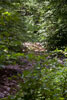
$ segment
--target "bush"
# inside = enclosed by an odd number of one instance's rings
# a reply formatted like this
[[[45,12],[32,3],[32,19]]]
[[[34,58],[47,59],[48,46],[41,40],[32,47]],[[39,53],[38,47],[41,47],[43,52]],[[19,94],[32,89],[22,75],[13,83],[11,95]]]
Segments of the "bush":
[[[46,59],[46,56],[38,56],[36,57],[35,58],[37,62],[37,63],[34,68],[35,69],[29,70],[25,70],[23,73],[22,77],[24,81],[23,83],[20,83],[20,90],[16,95],[16,96],[12,97],[14,96],[8,97],[10,98],[6,100],[67,100],[67,69],[66,65],[67,67],[67,63],[65,60],[64,64],[59,63],[58,61],[59,60],[55,58],[53,59]],[[42,64],[41,62],[42,59]],[[44,63],[43,61],[44,59]]]
[[[51,0],[48,6],[50,9],[51,10],[47,10],[49,11],[45,13],[48,14],[48,18],[45,19],[48,19],[47,24],[48,22],[47,26],[48,25],[46,28],[46,30],[48,34],[47,35],[47,40],[46,38],[47,43],[47,47],[52,50],[57,49],[55,48],[59,48],[59,49],[63,47],[63,49],[66,45],[67,47],[67,27],[66,29],[67,25],[67,19],[66,15],[67,11],[66,12],[67,6],[67,1],[66,0],[62,1],[64,0],[57,1],[59,0],[54,1],[56,0]]]

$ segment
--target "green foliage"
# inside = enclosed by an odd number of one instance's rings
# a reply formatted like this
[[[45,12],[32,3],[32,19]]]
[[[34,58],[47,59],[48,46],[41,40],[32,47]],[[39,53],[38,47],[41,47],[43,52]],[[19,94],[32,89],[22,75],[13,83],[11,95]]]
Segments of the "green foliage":
[[[0,0],[0,67],[3,67],[3,64],[15,64],[19,62],[20,65],[19,57],[25,57],[30,61],[35,60],[36,63],[33,69],[29,71],[25,70],[23,73],[22,77],[24,81],[23,83],[20,83],[20,91],[14,96],[10,96],[6,99],[5,97],[3,100],[46,100],[67,100],[67,60],[65,59],[64,58],[64,62],[60,62],[58,58],[62,58],[62,56],[67,57],[67,49],[66,47],[65,51],[59,50],[57,49],[55,48],[65,48],[67,45],[67,15],[66,17],[67,11],[67,1],[65,0],[22,0]],[[22,52],[23,47],[22,44],[26,41],[30,41],[34,42],[38,41],[44,43],[48,49],[54,50],[55,49],[55,51],[47,53],[44,55],[39,55],[35,56],[34,53],[29,53],[31,54],[26,55],[23,53]]]
[[[32,100],[30,99],[35,100],[67,100],[67,61],[64,61],[64,64],[59,63],[58,61],[59,60],[55,58],[53,59],[48,59],[47,60],[46,55],[37,56],[37,58],[35,55],[31,54],[29,55],[27,55],[27,57],[29,56],[28,60],[29,59],[33,59],[32,58],[30,58],[34,56],[33,60],[34,59],[36,59],[36,66],[35,64],[34,69],[30,70],[25,70],[22,75],[22,79],[24,80],[23,82],[19,84],[20,88],[19,92],[14,96],[10,96],[6,99],[9,100]],[[7,98],[3,99],[3,100],[7,100],[5,99]]]
[[[54,61],[50,60],[52,61],[49,61],[46,63],[45,64],[49,63],[50,64],[49,62],[53,61],[52,62],[51,65],[52,67],[48,69],[49,68],[46,68],[44,64],[43,68],[37,64],[37,68],[36,66],[35,69],[30,72],[31,71],[24,71],[23,76],[22,78],[24,79],[24,83],[21,83],[21,90],[18,95],[14,98],[17,100],[32,100],[30,99],[35,100],[45,100],[43,99],[48,100],[57,100],[55,99],[60,100],[66,100],[67,98],[67,77],[66,79],[67,74],[67,70],[66,66],[61,67],[61,64],[58,64],[59,63]],[[53,65],[55,64],[57,63],[57,64],[58,65]]]
[[[26,33],[26,31],[24,29],[25,25],[24,24],[24,17],[21,18],[21,14],[18,13],[18,9],[19,10],[21,6],[20,7],[21,3],[20,5],[20,0],[14,1],[10,1],[12,0],[8,1],[3,1],[5,2],[1,1],[0,2],[0,43],[1,47],[3,50],[7,48],[9,52],[12,48],[13,50],[11,51],[20,51],[22,44],[23,40],[24,42],[25,37],[23,37],[24,33]],[[6,47],[3,49],[2,46]]]
[[[16,0],[7,0],[5,1],[1,0],[0,3],[0,35],[0,45],[2,46],[6,46],[4,47],[8,49],[9,52],[12,48],[12,51],[20,52],[21,50],[22,43],[26,41],[35,41],[44,42],[48,49],[53,49],[62,47],[66,48],[65,47],[67,43],[67,33],[66,35],[67,29],[67,20],[66,16],[67,10],[66,11],[67,4],[66,0],[62,1],[63,0],[58,1],[58,0],[56,2],[53,0],[33,0]]]
[[[40,40],[44,38],[42,37],[40,32],[39,32],[42,27],[43,26],[44,28],[44,25],[42,25],[41,27],[41,21],[42,23],[41,17],[43,16],[44,12],[42,8],[42,4],[41,3],[41,7],[38,1],[37,0],[31,1],[33,0],[13,0],[15,1],[11,0],[1,0],[0,3],[0,53],[2,56],[0,59],[2,60],[0,60],[1,62],[5,61],[7,55],[11,55],[9,54],[13,52],[19,53],[17,52],[22,52],[23,48],[23,42],[28,41],[34,41],[32,42],[36,41],[35,42],[39,40],[40,38]]]
[[[65,48],[66,45],[67,47],[67,27],[66,29],[67,25],[67,19],[66,15],[67,11],[66,8],[67,10],[67,1],[66,0],[62,1],[64,0],[57,1],[59,0],[54,1],[56,0],[51,0],[48,6],[50,10],[47,10],[49,11],[45,13],[48,13],[48,19],[47,23],[49,24],[46,29],[47,33],[48,32],[47,37],[46,41],[47,39],[47,44],[48,48],[53,50],[57,48],[61,48],[61,47]]]

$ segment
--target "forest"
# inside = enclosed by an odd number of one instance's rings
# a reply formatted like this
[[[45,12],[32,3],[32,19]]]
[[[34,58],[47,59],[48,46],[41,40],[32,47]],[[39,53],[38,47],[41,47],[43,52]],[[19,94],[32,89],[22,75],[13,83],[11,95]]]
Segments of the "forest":
[[[67,0],[0,0],[0,100],[67,100]]]

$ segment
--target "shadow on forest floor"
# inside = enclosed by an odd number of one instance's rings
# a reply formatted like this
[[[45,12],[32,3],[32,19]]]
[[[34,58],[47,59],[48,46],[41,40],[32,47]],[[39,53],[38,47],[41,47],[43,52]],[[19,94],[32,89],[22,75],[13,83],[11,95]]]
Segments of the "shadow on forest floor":
[[[23,81],[20,77],[23,71],[23,70],[27,70],[31,68],[34,68],[32,67],[36,64],[35,63],[34,61],[31,62],[27,60],[29,59],[23,58],[22,57],[21,62],[25,63],[22,65],[24,66],[17,65],[19,64],[13,65],[8,65],[6,66],[5,64],[4,68],[0,70],[0,98],[3,98],[8,96],[9,95],[13,95],[18,91],[19,87],[19,85],[18,85],[20,80],[21,81],[23,82]],[[32,51],[36,53],[34,54],[38,54],[39,51],[39,53],[44,51],[45,50],[44,47],[41,47],[43,46],[39,43],[24,43],[23,45],[28,48],[28,50],[29,54],[31,50]]]
[[[20,59],[23,64],[24,65],[15,64],[17,65],[6,65],[8,66],[5,65],[3,69],[0,70],[0,98],[3,98],[8,96],[9,95],[14,95],[19,89],[19,83],[20,81],[23,82],[23,78],[22,80],[21,76],[24,70],[28,70],[32,68],[33,68],[36,63],[37,62],[33,60],[31,61],[26,58],[22,58]],[[45,54],[46,55],[44,52],[46,51],[42,45],[43,44],[37,43],[24,43],[23,45],[28,48],[27,54],[28,53],[32,52],[31,51],[35,53],[35,55],[41,55]],[[63,63],[63,61],[60,62]]]

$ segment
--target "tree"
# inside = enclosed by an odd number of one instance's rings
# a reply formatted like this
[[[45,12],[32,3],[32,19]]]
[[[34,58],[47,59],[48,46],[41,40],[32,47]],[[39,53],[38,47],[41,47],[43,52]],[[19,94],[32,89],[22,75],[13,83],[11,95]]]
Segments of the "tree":
[[[61,1],[55,0],[50,0],[49,3],[48,7],[49,7],[48,13],[50,11],[48,18],[49,22],[48,20],[48,26],[46,28],[47,33],[48,32],[47,37],[46,41],[47,39],[47,44],[48,48],[52,49],[59,48],[66,46],[67,46],[67,15],[66,17],[67,9],[66,11],[67,7],[67,1],[65,0],[59,0]]]
[[[7,0],[9,1],[5,0],[6,1],[2,0],[0,2],[0,33],[1,31],[0,37],[0,41],[1,47],[4,51],[4,49],[9,49],[7,50],[12,49],[13,49],[15,52],[17,48],[17,52],[20,46],[21,45],[23,45],[20,43],[24,41],[24,37],[23,36],[26,32],[24,29],[25,25],[24,24],[24,19],[23,21],[24,17],[21,18],[21,14],[18,13],[18,9],[19,10],[21,6],[20,7],[21,3],[20,5],[20,0],[15,1],[9,0],[11,1]]]

